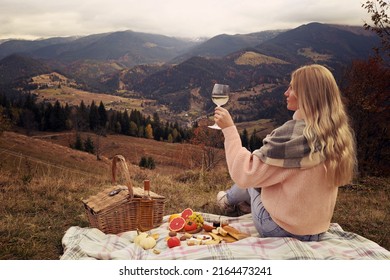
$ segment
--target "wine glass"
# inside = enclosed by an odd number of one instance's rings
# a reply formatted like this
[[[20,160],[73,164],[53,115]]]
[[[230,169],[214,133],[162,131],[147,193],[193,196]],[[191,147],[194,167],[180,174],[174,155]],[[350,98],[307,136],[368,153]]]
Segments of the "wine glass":
[[[229,85],[217,84],[215,84],[212,91],[212,101],[219,107],[227,103],[229,99],[230,88]],[[213,125],[207,127],[214,129],[221,129],[216,123]]]

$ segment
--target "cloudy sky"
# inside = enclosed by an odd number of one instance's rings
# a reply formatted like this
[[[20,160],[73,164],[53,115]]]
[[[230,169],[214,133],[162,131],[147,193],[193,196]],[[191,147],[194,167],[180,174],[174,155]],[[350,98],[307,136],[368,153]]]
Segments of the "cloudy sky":
[[[0,39],[11,38],[33,39],[60,36],[87,35],[115,31],[129,30],[173,36],[186,37],[211,37],[222,33],[231,34],[243,34],[265,30],[293,28],[309,22],[335,23],[362,26],[365,21],[369,21],[369,16],[366,10],[360,6],[367,0],[220,0],[0,0]]]

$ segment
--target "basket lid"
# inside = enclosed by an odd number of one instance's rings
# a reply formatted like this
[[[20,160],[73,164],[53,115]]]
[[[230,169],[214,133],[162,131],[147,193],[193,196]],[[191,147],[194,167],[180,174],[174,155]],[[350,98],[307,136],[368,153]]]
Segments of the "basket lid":
[[[85,205],[89,208],[95,213],[99,213],[107,209],[110,209],[128,202],[133,198],[129,195],[128,186],[118,185],[116,186],[112,186],[107,188],[95,195],[89,197],[89,198],[82,200]],[[136,187],[133,190],[133,194],[135,198],[141,198],[143,195],[143,189]],[[165,197],[150,191],[150,195],[152,199],[165,199]]]
[[[119,186],[113,186],[102,191],[95,195],[89,197],[89,198],[82,200],[84,204],[90,208],[93,212],[98,213],[106,209],[111,208],[124,203],[128,202],[130,197],[129,192],[127,186],[123,186],[117,185]]]
[[[133,187],[133,193],[134,197],[138,197],[139,198],[143,197],[144,191],[142,188],[137,187]],[[164,199],[165,197],[158,194],[154,192],[150,191],[149,190],[150,197],[153,199]]]

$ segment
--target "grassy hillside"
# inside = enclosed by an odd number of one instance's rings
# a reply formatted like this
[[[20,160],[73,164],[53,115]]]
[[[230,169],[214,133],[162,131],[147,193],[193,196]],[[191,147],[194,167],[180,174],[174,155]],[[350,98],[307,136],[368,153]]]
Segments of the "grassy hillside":
[[[70,226],[88,227],[88,222],[81,200],[111,185],[110,168],[110,157],[118,153],[124,155],[128,161],[131,179],[134,185],[141,187],[144,179],[150,179],[152,183],[152,190],[167,197],[165,214],[176,213],[189,206],[197,211],[220,213],[215,203],[214,198],[219,190],[228,188],[232,183],[224,163],[209,172],[203,172],[195,156],[201,154],[199,148],[191,145],[162,143],[151,140],[115,135],[101,138],[102,160],[96,160],[96,156],[68,148],[68,141],[72,138],[72,134],[48,135],[44,137],[29,137],[11,132],[4,132],[0,137],[0,221],[0,259],[58,259],[62,253],[61,237]],[[390,180],[385,178],[364,178],[357,185],[341,188],[333,221],[338,223],[346,230],[355,232],[376,242],[390,250],[389,220],[390,198],[389,188]],[[139,169],[138,163],[141,156],[152,156],[156,161],[156,170]],[[119,183],[124,183],[123,175],[119,177]]]
[[[253,52],[245,52],[235,60],[235,63],[239,65],[249,65],[256,66],[262,64],[288,64],[285,61],[272,57],[257,53]]]
[[[102,101],[106,108],[120,111],[127,109],[131,110],[132,109],[142,110],[142,102],[146,100],[141,99],[127,98],[101,93],[101,94],[89,92],[79,89],[80,85],[75,82],[75,81],[53,71],[52,73],[39,75],[32,78],[30,83],[38,87],[33,92],[37,97],[37,102],[45,101],[54,103],[58,101],[65,106],[65,104],[79,106],[82,100],[86,105],[90,105],[94,100],[97,105]]]

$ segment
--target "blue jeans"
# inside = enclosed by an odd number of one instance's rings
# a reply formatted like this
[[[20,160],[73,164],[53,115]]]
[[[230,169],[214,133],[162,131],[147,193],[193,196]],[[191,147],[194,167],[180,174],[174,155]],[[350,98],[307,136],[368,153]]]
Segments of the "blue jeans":
[[[296,235],[288,232],[274,222],[267,210],[265,209],[261,200],[261,196],[259,192],[253,188],[245,189],[238,187],[236,184],[226,191],[229,204],[234,205],[240,202],[244,201],[251,205],[251,211],[254,224],[257,230],[262,237],[290,237],[295,238],[301,241],[318,241],[322,234],[308,235]]]

